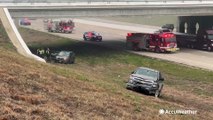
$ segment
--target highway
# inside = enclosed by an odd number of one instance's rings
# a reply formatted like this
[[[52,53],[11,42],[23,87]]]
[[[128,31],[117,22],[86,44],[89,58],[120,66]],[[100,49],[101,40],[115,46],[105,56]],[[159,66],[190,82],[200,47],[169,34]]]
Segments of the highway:
[[[92,42],[92,43],[111,47],[122,50],[125,50],[125,38],[127,33],[130,32],[136,32],[140,31],[142,32],[146,31],[147,32],[151,32],[156,30],[160,28],[158,27],[151,26],[132,24],[128,23],[111,21],[103,20],[97,19],[99,20],[91,19],[74,19],[75,23],[75,29],[72,34],[54,33],[50,33],[57,35],[83,41],[83,40],[82,36],[85,31],[96,31],[100,33],[103,37],[103,42],[96,42],[98,43]],[[158,54],[153,52],[139,51],[138,52],[132,51],[128,51],[137,54],[166,60],[171,61],[182,64],[204,69],[213,70],[213,52],[209,52],[205,51],[190,49],[181,49],[181,50],[175,53],[169,54],[163,54],[165,53]],[[46,32],[48,31],[44,29],[44,25],[43,20],[39,19],[32,21],[32,25],[26,27],[40,31]]]

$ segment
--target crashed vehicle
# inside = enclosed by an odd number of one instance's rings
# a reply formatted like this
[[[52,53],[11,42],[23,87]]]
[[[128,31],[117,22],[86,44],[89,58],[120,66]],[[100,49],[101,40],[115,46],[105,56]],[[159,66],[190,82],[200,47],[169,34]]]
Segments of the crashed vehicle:
[[[51,53],[50,58],[51,62],[62,63],[66,64],[70,64],[75,62],[75,53],[71,51],[59,51]]]
[[[22,18],[20,21],[20,25],[31,25],[31,21],[27,18]]]
[[[90,32],[85,32],[83,35],[83,39],[86,41],[100,41],[101,43],[102,39],[102,36],[98,33],[94,31],[88,31]]]
[[[126,86],[127,89],[134,90],[141,90],[145,91],[149,94],[153,94],[156,96],[154,97],[159,97],[163,88],[163,83],[164,79],[161,73],[162,72],[160,72],[156,70],[144,67],[140,67],[131,73],[131,74],[128,82]]]

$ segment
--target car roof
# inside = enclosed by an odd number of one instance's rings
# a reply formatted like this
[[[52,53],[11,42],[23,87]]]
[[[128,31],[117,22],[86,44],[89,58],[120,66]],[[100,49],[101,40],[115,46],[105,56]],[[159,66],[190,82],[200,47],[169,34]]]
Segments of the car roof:
[[[162,26],[174,26],[174,24],[165,24]]]
[[[61,52],[66,52],[73,53],[73,51],[68,51],[62,50],[64,51],[58,51]]]
[[[160,73],[160,71],[146,67],[139,67],[136,69],[144,69],[157,72]]]
[[[95,31],[86,31],[88,32],[84,32],[87,33],[99,33]]]

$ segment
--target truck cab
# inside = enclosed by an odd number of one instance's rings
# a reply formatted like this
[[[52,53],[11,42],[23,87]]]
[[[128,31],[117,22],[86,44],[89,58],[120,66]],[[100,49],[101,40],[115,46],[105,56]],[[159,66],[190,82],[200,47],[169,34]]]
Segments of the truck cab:
[[[197,37],[197,47],[201,49],[205,49],[209,51],[212,51],[213,49],[213,30],[211,29],[207,29],[209,30],[205,30],[198,32]]]

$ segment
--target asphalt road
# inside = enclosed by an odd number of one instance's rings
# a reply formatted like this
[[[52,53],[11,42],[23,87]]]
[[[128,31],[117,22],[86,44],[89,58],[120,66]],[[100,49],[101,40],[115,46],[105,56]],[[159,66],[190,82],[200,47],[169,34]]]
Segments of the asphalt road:
[[[100,33],[103,37],[103,42],[99,42],[97,43],[93,42],[94,44],[98,44],[113,47],[117,49],[125,49],[125,42],[126,34],[129,32],[151,32],[156,30],[160,27],[157,27],[142,25],[133,24],[121,22],[110,21],[106,20],[82,19],[74,19],[75,23],[75,29],[72,34],[55,33],[51,33],[53,34],[78,40],[83,41],[83,40],[82,36],[85,31],[96,31]],[[159,54],[151,52],[139,51],[140,52],[129,51],[131,52],[142,55],[166,60],[175,62],[200,68],[211,70],[213,70],[213,52],[209,52],[205,51],[190,49],[181,49],[181,50],[175,53],[169,54],[165,54],[163,53]],[[45,30],[43,20],[39,19],[32,21],[32,25],[27,27],[40,31],[47,32],[47,30]]]

